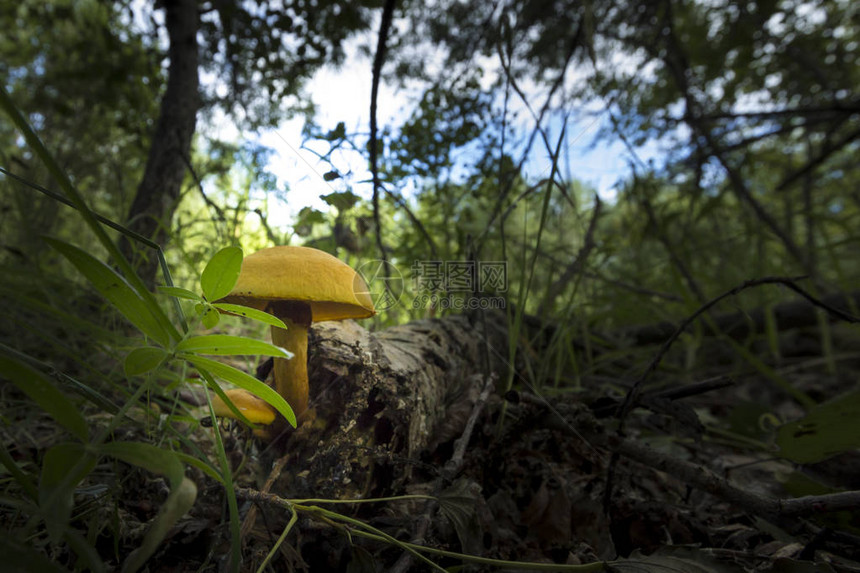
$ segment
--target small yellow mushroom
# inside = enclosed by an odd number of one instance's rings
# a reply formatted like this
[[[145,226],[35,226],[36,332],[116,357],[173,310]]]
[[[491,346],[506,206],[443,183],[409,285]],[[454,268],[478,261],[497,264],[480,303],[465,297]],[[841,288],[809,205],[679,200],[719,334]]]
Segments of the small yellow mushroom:
[[[252,423],[267,426],[272,424],[276,418],[277,412],[272,406],[260,398],[243,389],[231,389],[224,392],[225,394],[241,413]],[[234,413],[222,399],[216,395],[212,401],[214,411],[216,416],[237,419]],[[254,429],[254,435],[263,438],[268,437],[268,431],[264,428]]]

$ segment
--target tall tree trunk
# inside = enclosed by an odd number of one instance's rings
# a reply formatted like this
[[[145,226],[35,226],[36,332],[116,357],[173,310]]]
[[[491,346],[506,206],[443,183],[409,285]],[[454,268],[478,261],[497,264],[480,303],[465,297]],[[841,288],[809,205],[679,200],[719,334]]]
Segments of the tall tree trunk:
[[[128,225],[130,229],[162,245],[167,240],[171,219],[179,198],[196,122],[196,114],[200,106],[198,70],[198,49],[196,36],[199,25],[198,8],[196,0],[164,0],[166,26],[169,39],[169,65],[167,87],[164,94],[144,174],[128,214]],[[157,259],[153,251],[142,245],[136,245],[123,238],[121,245],[124,254],[134,262],[141,277],[147,285],[154,286],[157,270]]]

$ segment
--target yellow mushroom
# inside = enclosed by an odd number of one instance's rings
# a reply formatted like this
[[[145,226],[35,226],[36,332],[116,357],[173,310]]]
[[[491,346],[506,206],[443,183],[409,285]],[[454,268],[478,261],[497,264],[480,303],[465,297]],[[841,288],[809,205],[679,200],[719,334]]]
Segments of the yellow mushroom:
[[[236,407],[250,422],[268,425],[274,421],[276,416],[276,410],[262,399],[243,389],[231,389],[225,391],[225,395],[231,400]],[[217,395],[213,397],[213,408],[216,416],[225,417],[236,418],[229,406]]]
[[[294,353],[292,360],[274,358],[274,388],[290,405],[299,419],[308,407],[307,341],[309,324],[321,321],[365,318],[376,314],[367,285],[363,278],[350,267],[332,255],[316,249],[301,247],[278,246],[261,250],[245,257],[237,284],[229,295],[217,302],[239,304],[266,311],[280,318],[287,326],[286,330],[276,327],[271,328],[273,343]]]
[[[260,398],[243,389],[230,389],[225,391],[225,394],[238,410],[253,424],[271,425],[276,418],[276,410],[266,402]],[[216,416],[237,419],[233,412],[217,394],[212,400],[213,409]],[[253,432],[259,437],[266,437],[268,434],[265,429],[258,429]]]

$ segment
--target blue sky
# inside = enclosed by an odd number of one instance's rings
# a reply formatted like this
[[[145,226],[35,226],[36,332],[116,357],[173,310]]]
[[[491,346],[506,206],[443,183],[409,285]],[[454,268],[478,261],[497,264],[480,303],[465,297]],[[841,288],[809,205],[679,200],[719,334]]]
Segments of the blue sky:
[[[269,204],[270,222],[279,225],[289,225],[293,215],[307,205],[324,211],[328,207],[318,196],[344,189],[342,181],[326,182],[321,175],[330,169],[310,151],[303,149],[302,119],[295,119],[283,124],[280,129],[260,134],[254,140],[275,150],[269,169],[289,188],[286,205]],[[350,50],[351,54],[346,63],[338,70],[327,68],[320,71],[307,86],[307,92],[317,106],[318,114],[315,122],[325,130],[334,128],[339,122],[344,122],[349,133],[368,133],[371,84],[371,65],[369,60],[358,55],[358,50]],[[568,122],[566,152],[561,163],[564,175],[569,171],[571,175],[595,188],[604,199],[611,200],[615,195],[614,188],[618,180],[627,174],[629,155],[620,141],[591,143],[606,115],[580,114],[581,118]],[[378,123],[381,128],[399,125],[407,116],[411,108],[410,94],[381,84],[378,101]],[[370,198],[372,190],[370,183],[359,183],[371,179],[366,166],[366,158],[357,152],[343,152],[334,157],[340,172],[353,170],[351,191],[365,198]],[[542,143],[536,142],[525,166],[526,176],[536,180],[549,174],[551,161]],[[640,150],[642,159],[654,158],[658,151],[656,147]],[[550,124],[551,137],[557,137],[561,127],[561,119]],[[328,148],[325,141],[306,144],[322,152]],[[518,131],[528,133],[532,125],[522,125]]]

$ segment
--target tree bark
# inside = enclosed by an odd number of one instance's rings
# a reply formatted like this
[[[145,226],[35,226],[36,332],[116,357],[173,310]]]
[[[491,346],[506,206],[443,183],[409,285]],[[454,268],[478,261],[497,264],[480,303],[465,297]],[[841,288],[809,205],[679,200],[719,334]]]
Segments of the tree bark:
[[[167,87],[163,96],[144,174],[128,214],[128,228],[163,245],[166,241],[173,213],[176,207],[187,165],[196,123],[196,115],[200,105],[198,70],[199,56],[196,36],[199,26],[198,6],[196,0],[164,0],[166,15],[165,21],[169,39],[169,65]],[[157,256],[145,247],[135,245],[123,237],[121,245],[124,254],[133,261],[146,285],[154,286],[157,269]]]
[[[309,335],[309,372],[312,418],[280,443],[288,453],[287,469],[271,492],[292,497],[320,497],[344,499],[378,495],[396,490],[395,479],[403,484],[412,475],[412,465],[424,450],[431,450],[447,436],[459,436],[458,424],[465,420],[486,376],[493,372],[503,376],[507,367],[507,331],[504,314],[487,312],[485,318],[460,315],[417,321],[376,333],[370,333],[352,321],[320,323],[312,326]]]

